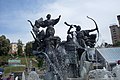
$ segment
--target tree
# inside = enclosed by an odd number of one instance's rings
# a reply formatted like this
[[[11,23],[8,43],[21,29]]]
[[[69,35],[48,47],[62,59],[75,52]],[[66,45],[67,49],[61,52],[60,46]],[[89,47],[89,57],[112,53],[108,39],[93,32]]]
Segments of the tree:
[[[115,47],[120,47],[120,41],[118,41],[114,44],[112,45]]]
[[[0,55],[7,55],[10,49],[10,40],[5,37],[5,35],[1,35],[3,36],[0,36]]]
[[[21,55],[22,52],[23,54],[23,45],[21,40],[19,38],[17,45],[18,49],[17,53],[19,54],[17,55]]]
[[[32,55],[32,42],[28,42],[27,44],[26,42],[25,50],[26,54],[30,56]]]

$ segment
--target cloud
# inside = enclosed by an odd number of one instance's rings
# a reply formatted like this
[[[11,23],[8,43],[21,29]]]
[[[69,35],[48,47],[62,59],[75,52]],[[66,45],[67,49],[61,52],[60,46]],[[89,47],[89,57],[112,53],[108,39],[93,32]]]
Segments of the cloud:
[[[63,39],[65,39],[67,34],[68,27],[67,27],[62,23],[65,21],[66,21],[72,24],[78,24],[82,26],[82,29],[90,29],[95,28],[94,23],[86,18],[86,16],[89,16],[96,20],[97,24],[98,23],[100,31],[101,37],[100,35],[101,40],[100,42],[104,41],[103,40],[109,43],[112,43],[111,38],[111,36],[109,26],[110,24],[117,23],[116,20],[116,15],[120,13],[119,5],[120,1],[116,0],[118,1],[108,0],[88,0],[90,1],[86,0],[58,0],[53,3],[47,4],[44,6],[42,7],[46,10],[41,14],[44,14],[51,13],[54,19],[55,18],[60,14],[62,15],[62,17],[60,21],[55,27],[56,31],[56,35],[58,35]]]
[[[45,19],[47,14],[49,13],[51,14],[53,19],[58,18],[59,15],[63,15],[62,16],[58,24],[56,26],[55,24],[56,35],[60,36],[61,39],[64,40],[66,39],[68,27],[64,24],[65,21],[71,24],[73,24],[80,25],[84,31],[84,29],[90,29],[95,28],[95,27],[94,23],[90,20],[85,17],[88,16],[89,16],[96,20],[97,24],[98,23],[101,36],[101,41],[103,41],[103,40],[109,43],[111,43],[111,38],[109,26],[110,24],[117,23],[116,16],[116,15],[120,14],[120,10],[119,5],[120,1],[118,0],[115,1],[111,0],[54,0],[42,2],[42,4],[41,4],[41,0],[37,0],[37,5],[36,3],[27,5],[25,6],[24,4],[24,7],[28,6],[22,10],[10,12],[9,14],[5,14],[1,16],[0,17],[0,24],[2,24],[2,27],[7,29],[9,26],[9,29],[7,30],[11,30],[6,32],[9,32],[4,34],[7,34],[9,36],[12,41],[14,41],[20,39],[25,42],[32,40],[34,40],[33,39],[30,33],[31,27],[29,23],[27,21],[28,19],[32,21],[34,23],[35,20],[41,18],[39,17],[43,17]],[[31,8],[33,9],[28,9]],[[39,5],[40,3],[41,5]],[[30,6],[32,7],[29,7]]]

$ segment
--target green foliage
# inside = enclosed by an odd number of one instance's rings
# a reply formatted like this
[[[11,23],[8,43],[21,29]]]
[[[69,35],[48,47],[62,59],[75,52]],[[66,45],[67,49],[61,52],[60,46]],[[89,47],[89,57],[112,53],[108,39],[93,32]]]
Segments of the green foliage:
[[[39,59],[38,62],[38,68],[41,68],[43,65],[43,59]]]
[[[26,54],[30,56],[32,55],[32,42],[28,42],[27,44],[26,42],[25,50]]]
[[[23,48],[22,50],[23,45],[21,40],[19,39],[17,44],[18,50],[17,52],[19,56],[20,55],[23,53]]]
[[[25,69],[25,67],[21,67],[17,66],[17,67],[12,66],[14,67],[10,66],[6,66],[5,68],[4,66],[4,71],[5,69],[4,74],[9,74],[11,72],[23,72]]]
[[[9,74],[10,72],[23,72],[25,70],[26,67],[23,66],[16,66],[16,67],[15,66],[2,66],[4,68],[5,71],[4,72],[5,75]],[[29,57],[27,57],[27,61],[29,63],[30,60],[32,60],[32,65],[33,65],[33,67],[37,67],[38,64],[37,63],[33,61],[33,57],[30,58]],[[0,62],[1,60],[3,61],[3,60],[7,62],[9,58],[10,59],[10,56],[0,56]],[[21,63],[22,65],[27,65],[26,63],[26,59],[25,59],[26,58],[21,56],[19,58],[21,60]],[[2,60],[2,59],[4,59]],[[35,59],[35,58],[34,59]],[[28,65],[29,65],[29,64]]]
[[[114,44],[112,45],[115,47],[120,47],[120,41],[119,41]]]
[[[10,47],[10,40],[5,37],[5,35],[1,35],[3,36],[0,36],[0,55],[7,55],[9,51]]]

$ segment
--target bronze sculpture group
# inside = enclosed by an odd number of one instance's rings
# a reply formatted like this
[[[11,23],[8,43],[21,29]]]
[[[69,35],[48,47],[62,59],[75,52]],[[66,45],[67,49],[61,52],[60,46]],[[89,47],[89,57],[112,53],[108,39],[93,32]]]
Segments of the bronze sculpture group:
[[[96,28],[91,30],[81,30],[81,27],[78,25],[71,25],[66,22],[64,24],[68,26],[69,26],[69,28],[67,32],[67,40],[62,42],[59,36],[54,36],[55,32],[54,25],[56,25],[59,21],[61,17],[61,15],[56,19],[51,19],[51,15],[49,14],[45,17],[48,19],[44,20],[43,19],[43,18],[36,20],[34,26],[30,20],[27,21],[30,22],[33,31],[31,31],[32,35],[35,40],[33,44],[33,54],[41,58],[44,58],[46,60],[47,64],[47,71],[45,76],[45,80],[67,80],[67,78],[76,78],[81,76],[80,73],[80,62],[82,53],[87,49],[85,48],[91,47],[89,48],[94,48],[96,41],[96,34],[89,34],[89,33],[94,31],[97,30],[98,32],[98,28],[96,24]],[[46,28],[45,32],[44,30],[39,31],[41,30],[38,29],[42,27],[42,28]],[[71,30],[74,26],[76,29],[76,31],[71,31]],[[88,18],[93,20],[94,21],[93,19],[88,17]]]

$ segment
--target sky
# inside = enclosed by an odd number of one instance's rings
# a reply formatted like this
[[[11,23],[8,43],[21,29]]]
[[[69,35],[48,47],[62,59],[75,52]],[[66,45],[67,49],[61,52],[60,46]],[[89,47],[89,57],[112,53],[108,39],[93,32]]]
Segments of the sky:
[[[118,26],[117,15],[120,15],[120,5],[119,7],[120,0],[0,0],[0,35],[4,35],[12,42],[17,42],[19,38],[24,44],[30,41],[32,41],[34,40],[30,32],[32,29],[32,28],[28,22],[27,21],[27,20],[31,20],[34,25],[35,20],[39,19],[42,16],[45,21],[47,13],[51,14],[53,20],[54,19],[58,18],[59,15],[61,15],[61,19],[60,19],[59,23],[54,26],[56,33],[55,31],[55,36],[59,36],[61,39],[62,40],[66,40],[67,33],[68,27],[64,23],[65,21],[71,24],[81,25],[82,30],[86,30],[95,28],[93,21],[89,20],[86,16],[92,17],[97,23],[99,28],[100,33],[99,42],[98,42],[99,44],[103,42],[112,43],[110,31],[109,26],[113,24],[117,24]],[[95,33],[97,33],[96,31]]]

